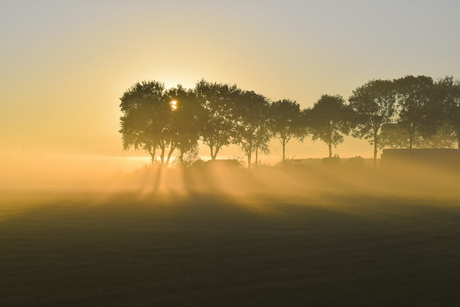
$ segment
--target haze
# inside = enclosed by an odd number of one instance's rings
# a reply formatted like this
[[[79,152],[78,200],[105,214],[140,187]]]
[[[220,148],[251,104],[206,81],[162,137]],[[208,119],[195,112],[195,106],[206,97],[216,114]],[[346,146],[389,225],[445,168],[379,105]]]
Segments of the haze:
[[[387,1],[383,2],[341,1],[230,1],[171,1],[165,2],[151,1],[1,1],[0,85],[2,94],[0,106],[0,157],[26,155],[30,160],[33,155],[139,156],[145,156],[143,152],[122,151],[119,130],[119,96],[136,81],[157,80],[170,87],[180,84],[191,88],[201,78],[214,82],[235,83],[241,88],[258,92],[273,100],[285,98],[295,100],[303,107],[311,106],[324,94],[341,94],[346,100],[354,89],[372,79],[389,79],[422,74],[437,78],[454,75],[459,71],[458,51],[460,43],[455,31],[460,26],[459,5],[456,1]],[[327,147],[321,142],[308,140],[302,144],[292,142],[289,157],[306,158],[327,156]],[[342,157],[372,157],[372,147],[366,142],[350,138],[335,150]],[[273,158],[265,157],[266,162],[276,163],[282,153],[275,142],[271,149]],[[221,156],[243,155],[236,146],[230,146]],[[206,149],[200,149],[201,156],[208,156]]]
[[[168,89],[193,89],[198,81],[237,85],[243,94],[259,93],[273,102],[284,99],[297,102],[302,109],[312,108],[319,100],[345,103],[354,90],[372,80],[393,80],[407,76],[425,76],[458,82],[460,75],[460,1],[434,1],[416,0],[234,1],[55,0],[0,1],[0,306],[373,306],[459,306],[458,279],[460,252],[459,204],[460,158],[456,149],[443,148],[433,160],[432,151],[421,151],[421,161],[391,159],[384,163],[379,150],[374,168],[374,147],[366,140],[348,137],[332,151],[341,158],[328,157],[328,145],[320,139],[291,140],[286,147],[286,163],[278,164],[284,152],[276,138],[268,144],[269,154],[260,154],[257,167],[248,169],[244,151],[237,145],[224,146],[217,157],[231,161],[210,162],[210,149],[199,140],[199,160],[193,165],[151,166],[151,156],[145,150],[133,150],[134,140],[125,151],[120,128],[150,124],[153,120],[123,124],[123,117],[138,106],[127,98],[124,113],[119,109],[122,95],[134,85],[147,80],[159,81]],[[163,108],[166,115],[181,110],[181,101],[160,99],[174,109]],[[166,123],[170,128],[179,122],[177,118]],[[458,141],[450,139],[446,143],[458,146]],[[453,100],[460,111],[457,95]]]

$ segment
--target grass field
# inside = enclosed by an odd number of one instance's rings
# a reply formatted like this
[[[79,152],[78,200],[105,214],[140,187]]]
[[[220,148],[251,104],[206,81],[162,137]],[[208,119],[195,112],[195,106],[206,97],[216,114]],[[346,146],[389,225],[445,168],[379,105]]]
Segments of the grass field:
[[[259,183],[259,189],[242,189],[246,181],[231,190],[201,189],[180,193],[173,189],[142,193],[131,191],[104,193],[92,190],[66,191],[1,191],[0,197],[0,306],[460,306],[460,198],[453,193],[458,182],[436,186],[436,177],[418,182],[419,192],[400,175],[400,182],[367,175],[357,176],[346,185],[341,177],[316,173],[310,177],[298,174],[276,174],[284,183],[283,193],[276,193],[268,182]],[[391,193],[393,185],[401,187],[404,181],[410,193]],[[260,181],[268,175],[262,170],[251,177],[251,182]],[[303,193],[287,193],[293,189],[303,186]],[[380,183],[379,193],[370,188]],[[427,195],[427,186],[434,187]]]

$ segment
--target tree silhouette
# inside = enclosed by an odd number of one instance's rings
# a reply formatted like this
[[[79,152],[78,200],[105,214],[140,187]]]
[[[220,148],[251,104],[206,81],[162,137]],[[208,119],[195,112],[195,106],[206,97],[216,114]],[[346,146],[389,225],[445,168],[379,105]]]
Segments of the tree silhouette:
[[[407,76],[396,80],[394,80],[397,97],[398,107],[400,108],[399,117],[399,121],[403,127],[407,128],[409,135],[409,148],[412,149],[415,139],[417,133],[427,137],[436,133],[433,118],[435,108],[430,107],[430,98],[433,88],[433,81],[431,77],[423,76]]]
[[[343,142],[343,135],[348,135],[350,131],[351,125],[353,119],[351,110],[345,103],[344,99],[339,95],[332,96],[330,95],[323,95],[314,105],[312,109],[306,109],[304,112],[307,125],[313,140],[320,139],[328,145],[329,151],[329,157],[332,157],[332,146],[336,147],[339,143]]]
[[[374,145],[374,167],[376,167],[377,159],[377,154],[379,146],[379,133],[383,125],[391,123],[395,113],[395,105],[396,97],[393,82],[388,80],[373,80],[354,90],[352,95],[349,99],[349,106],[357,113],[357,120],[355,129],[353,135],[356,137],[368,139],[371,145]]]
[[[387,123],[382,125],[381,130],[379,137],[378,148],[381,149],[387,148],[396,149],[407,148],[409,145],[409,135],[407,129],[403,127],[398,123]]]
[[[121,98],[120,108],[123,114],[120,118],[121,129],[119,131],[122,135],[123,149],[128,150],[132,145],[136,150],[142,149],[148,152],[152,159],[152,165],[155,160],[156,149],[160,148],[161,152],[160,156],[162,166],[165,162],[164,160],[166,148],[171,144],[170,134],[168,130],[171,123],[171,108],[165,91],[164,84],[156,81],[142,81],[144,82],[134,84],[131,88],[124,92]]]
[[[198,142],[201,132],[201,122],[204,115],[204,110],[196,96],[195,92],[192,90],[188,90],[179,85],[175,88],[168,89],[168,95],[172,111],[171,135],[172,145],[179,150],[179,161],[182,165],[184,161],[184,156],[187,152],[191,152],[196,150],[198,146]]]
[[[210,147],[211,159],[215,160],[219,151],[223,146],[227,146],[231,144],[236,132],[235,131],[234,104],[239,94],[239,90],[236,85],[221,84],[208,82],[204,80],[200,80],[195,87],[195,92],[204,110],[203,116],[200,120],[202,140],[204,144]]]
[[[437,96],[436,94],[436,99],[440,102],[439,104],[443,112],[441,129],[444,135],[448,140],[453,141],[456,139],[458,148],[460,149],[460,82],[458,81],[454,82],[453,77],[445,77],[445,78],[438,80],[435,85]]]
[[[211,158],[215,160],[222,147],[234,144],[242,146],[251,168],[254,153],[257,166],[259,151],[269,153],[268,143],[271,137],[277,138],[283,147],[283,163],[286,159],[286,145],[293,137],[301,141],[305,135],[311,134],[313,140],[320,139],[328,145],[329,157],[332,157],[332,146],[336,147],[353,128],[353,136],[367,139],[374,147],[374,166],[377,158],[377,150],[386,147],[395,148],[410,147],[452,147],[455,142],[460,146],[460,83],[451,77],[446,77],[434,82],[432,78],[425,76],[406,76],[395,80],[372,80],[354,90],[347,105],[341,96],[322,95],[312,108],[300,111],[300,106],[294,101],[283,99],[270,104],[264,96],[251,91],[243,91],[235,85],[208,82],[203,79],[197,83],[193,89],[186,89],[180,85],[167,91],[163,83],[152,81],[138,82],[124,92],[120,99],[121,116],[120,121],[123,149],[127,150],[132,147],[144,150],[150,154],[153,163],[156,157],[156,150],[160,150],[160,165],[168,165],[174,152],[179,151],[178,159],[182,165],[186,154],[196,155],[199,139],[210,148]]]
[[[284,99],[271,103],[270,110],[271,130],[274,137],[278,139],[282,146],[283,153],[282,154],[282,160],[284,164],[285,158],[286,145],[292,138],[296,138],[302,141],[307,132],[302,118],[302,113],[300,109],[300,105],[294,101]]]
[[[270,139],[269,114],[269,103],[263,96],[252,91],[244,91],[240,93],[239,97],[236,101],[234,113],[236,117],[236,128],[235,143],[241,146],[248,158],[248,168],[251,168],[252,153],[255,152],[258,154],[258,149],[268,150],[268,146],[267,145]]]

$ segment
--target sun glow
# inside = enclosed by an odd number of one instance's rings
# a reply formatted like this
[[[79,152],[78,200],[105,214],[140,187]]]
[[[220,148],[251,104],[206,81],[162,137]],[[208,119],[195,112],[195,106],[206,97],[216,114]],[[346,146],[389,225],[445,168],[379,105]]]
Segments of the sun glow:
[[[176,110],[177,108],[177,101],[171,101],[170,103],[172,110]]]

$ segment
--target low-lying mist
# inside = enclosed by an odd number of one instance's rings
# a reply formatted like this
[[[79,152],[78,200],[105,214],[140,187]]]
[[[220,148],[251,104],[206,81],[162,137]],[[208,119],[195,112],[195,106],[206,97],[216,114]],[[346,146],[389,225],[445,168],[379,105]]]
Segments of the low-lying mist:
[[[136,157],[130,158],[95,157],[91,156],[43,157],[39,156],[24,158],[4,158],[1,162],[0,182],[3,190],[27,190],[34,189],[51,191],[55,189],[74,191],[134,191],[145,194],[152,193],[171,193],[182,194],[207,193],[223,193],[234,195],[253,194],[263,194],[282,197],[305,196],[323,194],[345,194],[395,196],[409,196],[452,197],[460,194],[457,188],[460,170],[445,167],[413,164],[409,165],[403,163],[373,168],[370,164],[365,166],[348,165],[344,162],[340,165],[322,165],[316,162],[309,165],[296,165],[288,163],[275,166],[262,166],[250,169],[241,166],[237,167],[222,160],[222,163],[205,163],[186,168],[178,165],[160,168],[147,165],[148,159]]]
[[[198,195],[212,195],[220,199],[227,198],[236,203],[256,205],[260,206],[266,203],[310,203],[339,205],[333,199],[338,196],[359,197],[430,199],[457,199],[460,195],[459,185],[460,170],[422,165],[393,164],[390,166],[373,168],[372,165],[360,166],[346,164],[336,165],[323,165],[316,163],[309,165],[299,165],[289,164],[274,166],[263,166],[250,169],[225,163],[205,163],[190,167],[153,167],[147,164],[142,159],[78,157],[71,159],[57,159],[40,157],[36,159],[3,161],[1,178],[3,198],[26,198],[30,196],[32,203],[37,200],[37,193],[52,195],[60,194],[75,197],[89,194],[104,198],[125,193],[131,195],[131,201],[150,199],[152,203],[193,200]]]
[[[249,169],[223,163],[205,163],[196,167],[153,168],[146,166],[114,173],[105,165],[95,165],[87,174],[85,164],[72,166],[81,177],[61,173],[56,169],[50,170],[41,181],[38,173],[26,180],[17,180],[0,189],[0,270],[0,305],[69,305],[125,306],[130,305],[227,306],[314,305],[394,306],[402,303],[406,306],[438,305],[447,306],[458,305],[458,260],[460,253],[457,242],[460,231],[458,224],[460,213],[458,184],[460,177],[458,170],[401,164],[385,168],[311,165],[267,166]],[[51,167],[44,164],[34,170]]]

